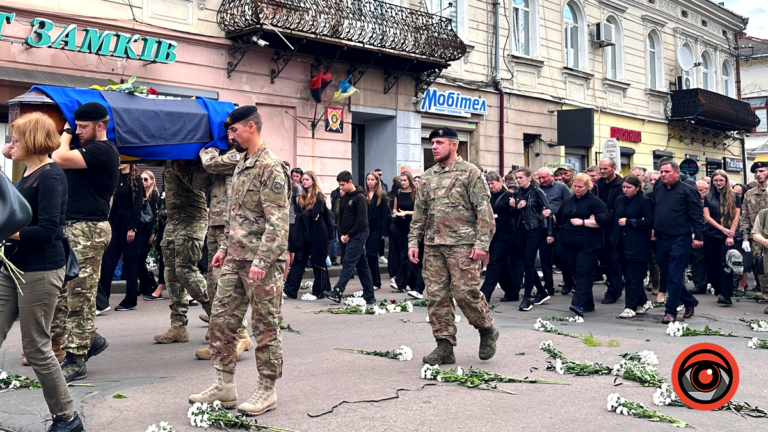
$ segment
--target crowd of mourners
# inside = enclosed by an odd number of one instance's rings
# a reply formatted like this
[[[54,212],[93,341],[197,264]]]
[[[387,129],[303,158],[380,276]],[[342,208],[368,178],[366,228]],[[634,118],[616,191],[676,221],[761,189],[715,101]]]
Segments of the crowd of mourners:
[[[623,319],[648,312],[653,301],[666,303],[662,324],[676,321],[680,304],[685,318],[692,317],[701,297],[713,293],[719,305],[732,305],[732,298],[747,295],[747,273],[754,270],[760,295],[768,295],[762,256],[768,242],[766,183],[768,163],[756,163],[752,168],[756,181],[747,186],[736,183],[721,169],[698,181],[683,175],[674,159],[661,159],[657,171],[635,166],[622,178],[613,159],[605,159],[578,174],[570,164],[533,171],[525,166],[505,173],[484,172],[496,226],[486,255],[480,253],[484,278],[477,287],[488,303],[497,287],[503,291],[502,302],[519,302],[519,311],[528,311],[549,301],[556,292],[553,274],[562,273],[559,294],[572,296],[570,310],[582,316],[595,310],[594,284],[606,286],[600,304],[614,304],[624,295]],[[11,125],[12,139],[2,154],[27,166],[16,188],[33,209],[32,223],[6,239],[5,256],[26,275],[21,294],[6,268],[0,272],[0,346],[16,318],[20,316],[25,363],[34,367],[55,422],[51,430],[79,430],[71,426],[79,421],[65,383],[86,376],[85,361],[107,348],[107,341],[95,331],[90,309],[97,315],[110,310],[111,285],[120,262],[127,292],[114,311],[135,311],[140,297],[147,301],[162,300],[166,274],[179,279],[192,275],[179,273],[183,245],[162,241],[170,225],[165,192],[158,191],[152,170],[140,172],[136,164],[120,163],[117,148],[106,139],[107,112],[103,106],[84,105],[75,113],[77,133],[67,126],[60,136],[53,121],[41,113],[25,114]],[[337,174],[338,187],[326,195],[316,173],[283,163],[290,185],[275,179],[271,186],[276,198],[289,188],[289,222],[282,297],[297,300],[307,266],[312,269],[312,287],[302,300],[326,299],[339,303],[348,282],[358,276],[366,303],[376,304],[375,292],[385,284],[418,300],[427,296],[423,275],[424,238],[409,234],[420,198],[420,178],[404,170],[387,184],[380,169],[369,172],[358,186],[348,170]],[[154,339],[161,343],[186,342],[186,310],[172,304],[172,328]],[[197,262],[203,274],[227,266],[219,246]],[[213,295],[186,290],[202,302],[206,322],[216,314]],[[70,251],[76,255],[82,270],[77,278],[65,285],[65,270]],[[253,346],[243,325],[231,331],[245,335],[238,340],[237,355]],[[254,110],[241,114],[248,128],[261,129]],[[166,175],[184,175],[183,165],[176,161],[166,167]],[[183,235],[202,240],[209,223]],[[229,176],[243,153],[230,152]],[[341,265],[340,275],[332,285],[328,269]],[[35,320],[24,314],[35,307],[46,319]],[[164,254],[171,254],[173,270],[166,271]],[[82,147],[72,150],[69,143],[76,134]],[[198,358],[211,358],[211,349],[197,351]],[[218,169],[212,159],[204,163],[206,170]],[[229,139],[244,132],[234,125]],[[192,297],[183,299],[191,306],[199,303]],[[208,201],[216,199],[208,183]],[[208,230],[208,247],[216,241]],[[386,276],[381,275],[380,264],[386,264]],[[250,281],[259,280],[252,267]],[[203,189],[184,192],[201,195]],[[160,244],[174,245],[168,252]],[[416,249],[413,238],[421,239]]]

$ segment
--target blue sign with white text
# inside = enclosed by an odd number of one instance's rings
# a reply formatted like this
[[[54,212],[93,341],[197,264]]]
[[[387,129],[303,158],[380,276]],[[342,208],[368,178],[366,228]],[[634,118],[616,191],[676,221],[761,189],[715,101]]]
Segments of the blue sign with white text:
[[[487,115],[487,101],[483,98],[464,96],[459,92],[454,91],[440,92],[436,89],[430,88],[427,89],[419,107],[419,111],[458,116],[469,117],[471,113]]]

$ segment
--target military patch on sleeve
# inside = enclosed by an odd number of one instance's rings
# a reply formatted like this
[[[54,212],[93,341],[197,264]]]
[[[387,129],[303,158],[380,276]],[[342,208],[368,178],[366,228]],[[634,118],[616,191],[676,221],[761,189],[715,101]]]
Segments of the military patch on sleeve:
[[[282,193],[285,189],[285,182],[284,178],[276,177],[273,181],[271,188],[274,193],[278,194]]]
[[[232,162],[239,162],[240,160],[240,156],[242,156],[238,153],[229,153],[231,154],[227,155],[228,159]]]

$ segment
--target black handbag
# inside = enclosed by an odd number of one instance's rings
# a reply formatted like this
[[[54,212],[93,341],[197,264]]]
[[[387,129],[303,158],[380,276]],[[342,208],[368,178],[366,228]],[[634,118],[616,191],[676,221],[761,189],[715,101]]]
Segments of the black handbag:
[[[145,225],[143,224],[148,224],[153,222],[153,213],[149,201],[145,201],[142,207],[139,219],[140,224]]]
[[[65,283],[70,281],[78,277],[80,268],[76,255],[66,235],[62,240],[63,245],[65,253],[65,277],[64,279]]]
[[[33,217],[32,210],[25,198],[20,194],[13,184],[4,174],[0,174],[0,210],[0,241],[1,241],[18,232],[29,224]]]

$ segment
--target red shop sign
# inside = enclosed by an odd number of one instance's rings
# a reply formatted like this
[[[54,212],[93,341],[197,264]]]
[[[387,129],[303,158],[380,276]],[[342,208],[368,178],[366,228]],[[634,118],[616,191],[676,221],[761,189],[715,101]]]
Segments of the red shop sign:
[[[615,127],[610,127],[610,137],[618,140],[625,141],[634,142],[638,143],[642,141],[640,131],[631,130]]]

